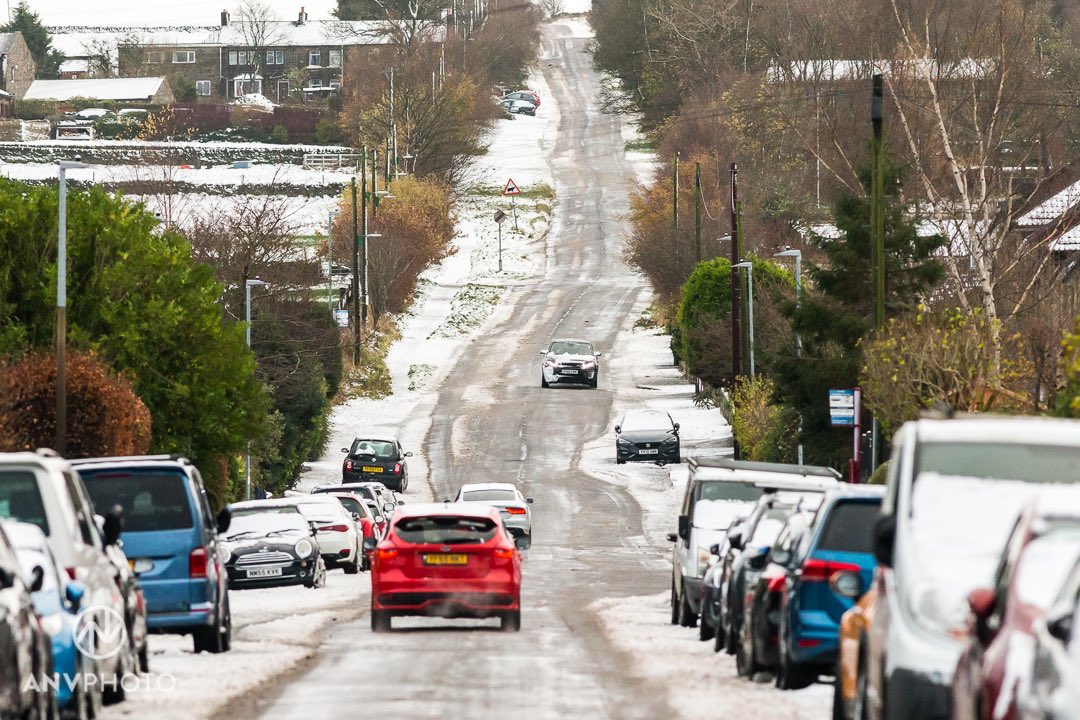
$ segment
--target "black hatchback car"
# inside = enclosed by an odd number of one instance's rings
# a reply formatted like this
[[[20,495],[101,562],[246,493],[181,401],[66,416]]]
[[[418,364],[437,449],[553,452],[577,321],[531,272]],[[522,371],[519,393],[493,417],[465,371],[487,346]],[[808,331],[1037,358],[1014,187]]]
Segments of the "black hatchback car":
[[[622,464],[628,461],[649,461],[661,464],[681,462],[679,424],[674,422],[668,413],[654,410],[632,410],[625,413],[620,423],[615,426],[616,438],[616,463]]]
[[[321,587],[325,581],[325,564],[321,557],[319,545],[308,522],[298,509],[290,506],[277,506],[257,507],[259,500],[232,505],[232,521],[222,541],[222,546],[230,587],[235,589],[292,585],[302,584],[310,588]]]
[[[408,471],[407,458],[412,457],[413,453],[404,451],[400,443],[396,438],[385,436],[357,436],[349,448],[341,448],[346,455],[342,468],[342,483],[372,481],[378,482],[397,492],[405,492],[408,484]]]

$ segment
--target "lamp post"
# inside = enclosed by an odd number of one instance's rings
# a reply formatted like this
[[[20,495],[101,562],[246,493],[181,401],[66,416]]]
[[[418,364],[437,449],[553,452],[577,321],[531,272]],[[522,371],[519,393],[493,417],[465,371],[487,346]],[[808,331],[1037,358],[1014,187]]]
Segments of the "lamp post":
[[[59,188],[58,193],[58,245],[57,270],[56,333],[57,386],[56,391],[56,451],[61,455],[66,455],[66,434],[67,428],[66,405],[66,308],[67,240],[66,171],[70,169],[79,169],[87,167],[77,154],[74,161],[62,160],[58,163]]]
[[[755,356],[753,306],[753,266],[751,262],[741,262],[731,266],[734,268],[747,270],[748,278],[748,313],[749,353],[750,371],[751,377],[755,377]]]
[[[774,257],[795,257],[796,304],[797,309],[801,307],[801,259],[802,255],[801,250],[789,248],[781,252],[775,254]],[[799,426],[798,431],[800,440],[797,449],[797,458],[799,466],[803,464],[803,445],[801,441],[802,422],[800,413]],[[796,332],[797,354],[797,358],[802,358],[802,344],[801,333]]]
[[[333,276],[332,253],[333,231],[333,219],[340,214],[340,210],[330,210],[328,213],[328,224],[327,228],[328,234],[328,265],[327,269],[328,277],[328,307],[333,310]]]
[[[245,290],[246,344],[249,349],[251,346],[251,288],[254,287],[264,286],[268,283],[258,279],[253,278],[245,280]],[[245,500],[251,500],[251,473],[250,440],[248,440],[245,461]]]

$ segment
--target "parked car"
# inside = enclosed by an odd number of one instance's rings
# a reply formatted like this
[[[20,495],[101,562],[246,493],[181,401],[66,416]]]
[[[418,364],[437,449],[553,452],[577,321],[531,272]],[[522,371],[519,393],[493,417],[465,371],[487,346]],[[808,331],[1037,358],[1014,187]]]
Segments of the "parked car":
[[[121,537],[127,557],[145,593],[148,610],[147,624],[152,632],[192,635],[195,652],[226,652],[231,644],[231,615],[228,597],[228,578],[217,548],[219,532],[227,530],[230,519],[228,510],[214,517],[200,472],[189,460],[176,456],[153,456],[87,459],[73,462],[95,506],[100,509],[121,506],[124,514],[124,529]]]
[[[32,590],[33,607],[44,634],[49,639],[49,649],[46,658],[51,658],[51,672],[47,666],[43,673],[51,673],[56,681],[52,686],[53,690],[52,702],[63,714],[83,719],[99,713],[101,706],[101,687],[96,683],[84,683],[81,678],[97,676],[92,658],[78,650],[75,641],[75,629],[85,589],[78,581],[66,579],[59,570],[44,534],[38,527],[27,523],[7,521],[4,527],[20,565],[25,581]],[[39,714],[39,718],[54,717]]]
[[[600,373],[599,360],[602,355],[595,350],[592,342],[576,339],[556,339],[551,341],[547,349],[540,352],[543,359],[541,367],[541,387],[548,388],[554,384],[573,384],[597,387]]]
[[[508,114],[525,114],[531,116],[535,116],[537,107],[531,100],[519,99],[505,98],[500,101],[500,105]]]
[[[403,502],[395,497],[393,492],[380,483],[370,482],[360,482],[318,487],[313,490],[311,494],[321,494],[339,492],[352,492],[364,498],[375,520],[380,538],[385,534],[390,514]]]
[[[149,631],[148,606],[142,586],[132,563],[121,546],[123,533],[121,533],[121,542],[105,546],[105,551],[115,571],[115,581],[124,600],[126,629],[131,652],[137,663],[137,667],[130,670],[144,673],[149,672],[149,660],[148,637]],[[101,532],[104,533],[104,517],[96,513],[95,518]]]
[[[533,498],[523,496],[516,486],[510,483],[474,483],[461,486],[454,502],[476,502],[488,504],[498,509],[505,526],[515,538],[520,538],[524,541],[518,544],[521,549],[531,548],[532,527],[530,506],[533,502]]]
[[[362,540],[351,516],[337,499],[328,494],[310,494],[269,500],[258,500],[235,503],[231,506],[234,511],[277,506],[296,507],[314,529],[317,542],[324,562],[327,568],[341,567],[347,575],[358,573],[363,562]]]
[[[372,510],[360,495],[347,492],[326,493],[338,499],[353,519],[360,534],[362,547],[364,541],[369,539],[377,541],[381,539]],[[371,550],[363,553],[361,570],[370,570],[370,560]]]
[[[5,523],[0,526],[0,716],[7,718],[48,718],[55,704],[48,682],[52,673],[51,644],[49,636],[36,612],[31,593],[44,590],[46,578],[44,568],[32,568],[25,573],[8,534],[17,523]]]
[[[346,456],[342,468],[343,483],[366,481],[376,481],[397,492],[405,492],[408,485],[408,467],[407,458],[412,456],[412,452],[405,452],[397,438],[387,436],[357,436],[349,447],[340,449]]]
[[[866,637],[872,627],[877,596],[873,586],[841,618],[839,627],[838,658],[834,681],[833,720],[865,720],[866,669]]]
[[[96,653],[102,657],[95,667],[105,703],[119,702],[124,699],[125,689],[121,678],[136,667],[136,661],[127,635],[125,599],[115,579],[115,568],[104,549],[119,542],[122,527],[121,510],[113,508],[108,511],[101,530],[95,522],[93,509],[83,482],[70,463],[51,451],[42,450],[37,452],[0,453],[0,516],[36,525],[45,533],[54,556],[68,578],[79,581],[86,589],[82,606],[93,611],[92,619],[102,631],[94,636],[98,642]]]
[[[269,501],[248,501],[232,505],[232,521],[227,531],[222,536],[221,551],[231,587],[236,589],[296,585],[301,584],[309,588],[322,588],[325,584],[325,564],[312,526],[296,505]]]
[[[698,625],[699,629],[699,639],[703,641],[716,639],[719,622],[720,603],[722,595],[723,565],[721,560],[730,548],[730,534],[737,528],[744,518],[738,518],[728,529],[724,534],[723,539],[709,547],[710,558],[708,567],[703,577],[702,582],[700,609]],[[714,650],[718,651],[722,647],[722,643],[717,642]]]
[[[614,429],[615,435],[616,464],[623,464],[629,461],[641,461],[654,462],[660,465],[681,463],[681,455],[679,431],[680,425],[674,421],[667,412],[644,409],[626,411]]]
[[[1034,645],[1030,662],[1020,670],[1025,682],[1019,684],[1016,704],[1019,711],[1019,720],[1074,720],[1080,716],[1080,562],[1075,562],[1062,588],[1046,613],[1033,622]]]
[[[532,104],[536,107],[540,106],[541,102],[539,94],[529,90],[520,90],[506,93],[502,96],[501,100],[513,100],[530,102]]]
[[[671,623],[691,627],[696,623],[701,607],[702,578],[711,561],[710,547],[723,538],[735,519],[749,514],[768,488],[807,488],[820,489],[837,486],[839,474],[829,468],[692,457],[689,461],[689,477],[684,491],[676,533],[669,533],[667,537],[673,544],[671,598]],[[669,423],[670,417],[662,413]]]
[[[812,684],[820,674],[830,674],[836,666],[839,624],[842,617],[871,584],[876,563],[871,548],[872,528],[879,514],[884,488],[880,486],[853,486],[828,493],[816,515],[813,527],[802,545],[793,549],[793,556],[785,564],[790,568],[785,577],[781,598],[778,634],[777,686],[782,689],[796,689]]]
[[[961,652],[969,610],[967,595],[990,582],[1016,517],[1031,498],[1054,484],[1076,484],[1080,474],[1080,422],[1059,419],[984,416],[947,419],[922,419],[904,424],[894,438],[881,519],[875,524],[873,545],[879,565],[877,610],[869,639],[867,710],[870,720],[893,720],[916,717],[933,720],[950,716],[951,679]]]
[[[1052,497],[1034,501],[1021,515],[1005,548],[992,583],[969,593],[968,603],[971,610],[969,629],[952,683],[952,720],[1015,720],[1017,715],[1016,699],[1023,677],[1020,668],[1030,667],[1033,648],[1032,623],[1043,616],[1057,596],[1075,562],[1080,559],[1080,503],[1069,506]]]
[[[779,668],[778,636],[785,584],[789,573],[795,570],[794,565],[799,546],[808,532],[814,516],[814,512],[801,510],[797,507],[788,517],[774,544],[765,555],[758,555],[747,558],[747,586],[744,593],[741,647],[736,650],[736,665],[740,674],[750,677],[763,670],[772,672]]]
[[[70,114],[71,116],[78,120],[85,121],[93,121],[101,119],[112,114],[112,112],[103,108],[86,108]]]
[[[521,556],[495,507],[471,503],[440,503],[398,508],[391,520],[390,531],[377,547],[371,577],[371,625],[374,632],[390,631],[393,616],[422,615],[441,617],[499,617],[502,630],[515,631],[520,629]]]

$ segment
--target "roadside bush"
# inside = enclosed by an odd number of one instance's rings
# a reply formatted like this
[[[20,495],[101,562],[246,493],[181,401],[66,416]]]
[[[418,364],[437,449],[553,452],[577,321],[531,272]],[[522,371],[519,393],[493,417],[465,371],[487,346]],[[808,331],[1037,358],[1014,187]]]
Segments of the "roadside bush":
[[[315,130],[315,143],[321,145],[336,145],[342,143],[345,135],[336,120],[328,117],[324,117],[318,121]]]
[[[739,378],[732,396],[731,422],[734,436],[741,450],[743,459],[772,462],[794,462],[796,458],[798,416],[792,408],[776,404],[774,398],[775,384],[767,378],[752,378],[743,376]]]
[[[279,124],[280,125],[275,125],[271,133],[271,139],[275,142],[286,144],[289,140],[289,135],[288,131],[284,126]]]
[[[93,354],[74,352],[67,357],[67,457],[121,456],[148,453],[151,441],[151,413],[124,378],[113,375]],[[55,446],[56,420],[56,358],[51,352],[34,352],[0,366],[0,451],[30,450]]]
[[[1080,316],[1076,321],[1075,331],[1065,336],[1063,343],[1063,350],[1061,363],[1065,384],[1058,394],[1057,414],[1068,417],[1080,418]]]
[[[58,103],[54,101],[40,100],[22,100],[15,103],[15,115],[18,119],[29,120],[36,120],[45,119],[59,114]]]

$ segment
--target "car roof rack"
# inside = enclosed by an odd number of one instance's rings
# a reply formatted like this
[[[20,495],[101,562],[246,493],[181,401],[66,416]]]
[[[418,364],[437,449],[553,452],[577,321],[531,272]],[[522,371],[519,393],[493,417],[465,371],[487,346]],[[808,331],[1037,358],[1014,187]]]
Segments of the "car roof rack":
[[[194,465],[185,455],[174,453],[172,454],[138,455],[126,456],[116,456],[74,459],[70,461],[74,464],[82,465],[127,462],[160,462],[171,461],[189,465]]]
[[[830,467],[779,463],[736,460],[730,458],[704,457],[689,456],[688,462],[692,470],[696,467],[765,472],[782,473],[836,479],[842,479],[842,475],[836,470]]]

